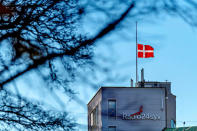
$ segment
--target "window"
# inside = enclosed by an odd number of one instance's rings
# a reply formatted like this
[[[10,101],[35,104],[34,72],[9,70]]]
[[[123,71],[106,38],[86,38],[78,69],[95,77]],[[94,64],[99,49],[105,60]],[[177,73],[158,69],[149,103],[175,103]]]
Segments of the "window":
[[[90,125],[92,130],[93,130],[97,127],[98,123],[98,106],[96,106],[96,107],[90,114]]]
[[[93,113],[91,113],[90,116],[90,125],[93,126]]]
[[[108,117],[111,118],[116,118],[116,100],[108,100]]]
[[[93,110],[92,114],[93,112],[93,125],[97,125],[98,123],[98,106],[95,106],[97,107]]]
[[[108,131],[116,131],[116,126],[109,126],[108,129]]]
[[[176,128],[176,125],[174,120],[171,120],[171,128]]]

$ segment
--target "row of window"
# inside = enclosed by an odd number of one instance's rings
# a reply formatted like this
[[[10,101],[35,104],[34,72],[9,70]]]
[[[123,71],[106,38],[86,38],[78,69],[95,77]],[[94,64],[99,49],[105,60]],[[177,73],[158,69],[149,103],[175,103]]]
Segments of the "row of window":
[[[96,106],[96,107],[90,114],[90,126],[91,130],[95,130],[97,127],[99,122],[98,117],[99,113],[98,115],[98,106]],[[116,119],[116,100],[108,100],[108,118],[111,119]],[[109,126],[108,129],[108,131],[116,131],[116,126]]]
[[[108,100],[108,118],[116,118],[116,100]],[[90,117],[90,125],[93,126],[98,124],[98,106],[96,106],[96,108],[91,112]]]

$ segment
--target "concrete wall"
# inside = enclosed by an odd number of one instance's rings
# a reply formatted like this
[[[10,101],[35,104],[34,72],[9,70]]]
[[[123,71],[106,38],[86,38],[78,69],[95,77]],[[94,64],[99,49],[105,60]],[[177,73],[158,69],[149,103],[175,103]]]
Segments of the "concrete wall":
[[[98,123],[97,127],[95,127],[94,131],[101,131],[102,124],[101,117],[102,117],[101,112],[102,109],[101,108],[102,92],[102,90],[99,90],[97,93],[88,104],[87,107],[88,105],[88,131],[90,131],[90,114],[96,107],[97,105],[98,107]]]
[[[166,126],[165,101],[165,88],[115,88],[109,87],[107,88],[102,88],[102,129],[103,131],[107,131],[109,125],[110,126],[116,126],[117,130],[118,131],[160,131]],[[160,118],[159,120],[129,120],[123,120],[122,117],[123,117],[123,113],[125,114],[129,114],[129,115],[139,111],[140,106],[143,106],[143,113],[151,113],[156,114],[161,117]],[[108,117],[108,100],[110,99],[116,99],[117,105],[117,116],[116,120],[110,120]]]
[[[176,123],[176,96],[172,95],[173,94],[168,94],[167,97],[166,102],[167,100],[167,128],[171,128],[171,120],[174,120]]]
[[[98,106],[99,111],[98,112],[99,116],[97,121],[99,122],[97,126],[93,131],[108,131],[108,126],[116,126],[117,131],[162,131],[166,127],[171,128],[171,120],[176,121],[176,97],[171,93],[171,89],[170,84],[167,83],[167,89],[165,86],[161,88],[157,87],[143,88],[120,87],[102,87],[92,99],[88,104],[88,125],[90,125],[90,113]],[[116,100],[116,119],[108,119],[108,100]],[[139,111],[140,106],[143,106],[143,111],[141,115],[137,115],[138,119],[129,120],[124,118],[132,118],[124,116],[130,116],[130,115]],[[143,115],[145,116],[148,114],[152,114],[151,118],[147,119],[144,119]],[[88,129],[90,131],[89,126]]]

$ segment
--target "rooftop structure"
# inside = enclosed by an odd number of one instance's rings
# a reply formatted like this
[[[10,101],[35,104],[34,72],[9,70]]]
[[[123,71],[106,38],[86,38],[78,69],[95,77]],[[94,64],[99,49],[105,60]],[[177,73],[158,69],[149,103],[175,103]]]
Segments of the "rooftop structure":
[[[133,85],[133,80],[131,80],[131,87],[101,87],[90,101],[87,106],[88,106],[88,131],[164,131],[168,131],[167,128],[176,128],[176,96],[172,94],[171,89],[171,83],[166,81],[167,82],[158,82],[150,81],[146,82],[144,79],[144,71],[142,68],[141,81],[136,83],[134,88]]]
[[[136,87],[132,87],[132,81],[131,83],[131,87],[101,87],[95,95],[90,101],[87,105],[88,109],[88,131],[163,131],[168,128],[172,128],[176,127],[176,97],[171,92],[171,82],[147,82],[143,81],[136,83]]]

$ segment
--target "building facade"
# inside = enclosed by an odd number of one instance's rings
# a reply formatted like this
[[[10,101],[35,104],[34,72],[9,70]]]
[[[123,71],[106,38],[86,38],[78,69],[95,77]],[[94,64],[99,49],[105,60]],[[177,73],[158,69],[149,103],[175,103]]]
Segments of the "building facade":
[[[171,92],[171,82],[138,82],[136,87],[101,87],[95,95],[90,101],[87,106],[88,106],[88,131],[162,131],[167,128],[171,128],[175,127],[176,121],[176,98]]]

